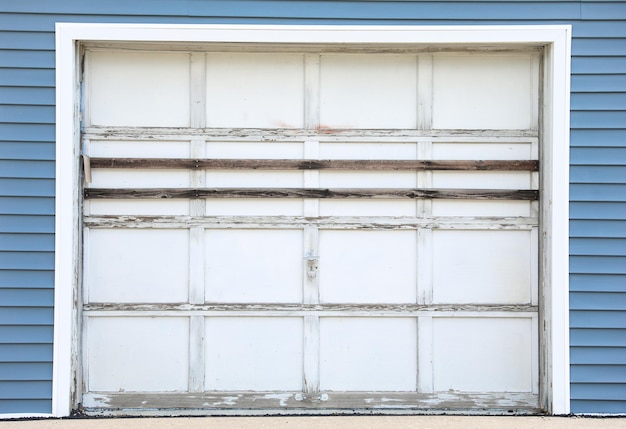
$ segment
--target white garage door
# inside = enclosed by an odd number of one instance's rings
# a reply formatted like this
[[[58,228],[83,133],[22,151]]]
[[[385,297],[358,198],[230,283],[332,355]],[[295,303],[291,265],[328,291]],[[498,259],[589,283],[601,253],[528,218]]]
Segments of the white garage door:
[[[145,412],[159,408],[184,413],[315,412],[463,410],[532,412],[538,409],[538,120],[539,52],[393,52],[269,51],[247,52],[110,50],[94,47],[86,52],[84,84],[84,134],[85,169],[82,305],[82,405],[89,412]]]

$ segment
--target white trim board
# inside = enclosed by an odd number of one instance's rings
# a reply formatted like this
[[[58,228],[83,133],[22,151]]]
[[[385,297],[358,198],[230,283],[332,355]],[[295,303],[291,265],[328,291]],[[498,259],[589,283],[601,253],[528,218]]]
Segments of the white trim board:
[[[422,27],[400,26],[279,26],[235,25],[89,24],[57,23],[56,31],[56,204],[54,364],[53,369],[53,416],[69,416],[74,401],[73,380],[76,366],[78,321],[76,314],[76,293],[80,276],[80,206],[79,189],[80,89],[79,76],[81,43],[99,42],[126,43],[156,42],[161,44],[200,43],[232,43],[322,45],[352,44],[375,47],[390,44],[406,48],[449,45],[470,47],[474,45],[502,46],[509,45],[545,46],[542,130],[542,228],[540,241],[544,323],[542,355],[540,359],[543,371],[541,404],[550,414],[568,414],[570,409],[569,378],[568,260],[569,142],[569,98],[571,26],[452,26]]]

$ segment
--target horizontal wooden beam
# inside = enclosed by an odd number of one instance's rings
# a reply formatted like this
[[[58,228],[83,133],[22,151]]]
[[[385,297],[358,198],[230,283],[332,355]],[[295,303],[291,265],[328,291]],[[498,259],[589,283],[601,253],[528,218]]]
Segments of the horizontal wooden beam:
[[[123,188],[85,188],[84,193],[84,199],[159,199],[182,198],[299,198],[322,199],[332,198],[341,199],[467,199],[490,200],[537,200],[539,194],[537,190],[481,189],[423,189],[379,188],[324,189],[318,188],[149,188],[145,189],[137,188],[133,189]]]
[[[238,128],[201,128],[179,127],[119,127],[93,126],[84,129],[83,138],[93,140],[178,141],[188,141],[195,138],[203,138],[209,141],[228,141],[239,142],[243,141],[266,142],[300,142],[311,139],[323,142],[334,141],[343,143],[348,142],[413,142],[418,140],[456,142],[471,140],[479,143],[498,142],[506,143],[515,142],[527,142],[538,137],[538,130],[522,130],[490,129],[484,130],[452,129],[430,130],[402,129],[335,129],[322,127],[315,129],[272,128],[268,129]]]
[[[91,168],[130,168],[153,169],[209,169],[232,170],[317,170],[321,169],[338,170],[406,170],[421,171],[444,170],[467,171],[539,171],[539,164],[538,160],[308,160],[286,159],[189,159],[115,158],[91,158],[90,162]]]
[[[84,305],[83,310],[87,312],[133,312],[137,313],[148,312],[172,312],[177,314],[186,313],[200,313],[204,312],[231,313],[261,312],[269,314],[274,313],[347,313],[351,312],[384,315],[407,315],[423,313],[447,313],[456,312],[485,314],[492,313],[511,313],[519,317],[519,313],[537,313],[538,309],[537,305],[523,304],[418,304],[314,304],[282,303],[278,304],[268,303],[217,303],[195,304],[160,303],[139,303],[135,304],[127,303],[90,303]]]
[[[182,410],[184,415],[195,409],[207,415],[212,410],[237,410],[238,415],[260,410],[265,414],[274,414],[277,410],[286,409],[293,413],[300,408],[309,413],[316,411],[326,414],[341,414],[344,409],[346,413],[363,412],[372,413],[377,410],[383,413],[396,409],[405,414],[413,412],[422,413],[426,411],[457,413],[461,410],[465,413],[471,413],[472,409],[481,414],[500,413],[510,413],[519,414],[539,412],[538,395],[530,393],[517,392],[472,393],[452,392],[421,393],[413,392],[338,392],[332,391],[309,394],[301,392],[235,392],[180,393],[92,392],[84,393],[83,404],[87,412],[105,413],[107,409],[119,411],[122,415],[128,415],[133,409],[144,413],[148,410],[163,410],[164,414],[170,415],[177,410]]]
[[[539,225],[538,218],[534,217],[411,217],[369,216],[334,216],[314,217],[292,216],[191,216],[145,215],[88,215],[83,218],[83,224],[89,228],[110,228],[187,229],[193,227],[200,227],[208,229],[284,229],[303,228],[312,226],[324,229],[357,229],[388,230],[395,229],[414,230],[418,228],[437,229],[480,230],[529,230]]]

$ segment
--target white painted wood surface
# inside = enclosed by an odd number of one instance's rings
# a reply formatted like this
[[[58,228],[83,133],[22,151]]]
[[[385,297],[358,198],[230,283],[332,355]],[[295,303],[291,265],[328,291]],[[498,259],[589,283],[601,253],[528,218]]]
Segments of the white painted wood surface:
[[[93,125],[160,126],[180,127],[190,125],[190,86],[189,79],[190,67],[189,54],[185,53],[121,52],[90,51],[87,57],[89,74],[87,78],[88,85],[87,90],[89,95],[88,122]]]
[[[536,113],[537,94],[531,94],[531,84],[533,80],[531,73],[531,54],[514,56],[493,54],[489,55],[471,54],[438,54],[433,56],[433,128],[442,129],[528,129],[537,122],[531,119],[531,113]]]
[[[120,392],[130,391],[145,392],[186,391],[188,387],[189,321],[187,317],[146,318],[142,317],[91,317],[87,322],[87,341],[85,345],[87,360],[84,364],[87,373],[88,391]]]
[[[206,360],[205,391],[235,391],[239,390],[266,391],[290,391],[302,389],[303,324],[301,318],[291,317],[215,317],[206,319]]]
[[[384,392],[428,395],[434,406],[444,404],[447,391],[493,396],[493,407],[502,406],[499,392],[529,395],[532,408],[538,385],[538,337],[537,330],[538,263],[537,212],[528,201],[226,199],[186,200],[90,200],[85,206],[85,292],[86,402],[99,403],[95,395],[129,389],[148,398],[151,391],[210,392],[218,397],[197,407],[226,408],[237,406],[244,391],[263,392],[264,399],[250,406],[292,406],[292,401],[324,407],[328,392],[342,392],[341,405],[385,404]],[[88,67],[94,68],[89,98],[88,153],[95,157],[271,159],[529,160],[538,157],[536,120],[538,97],[531,53],[504,54],[222,53],[143,53],[136,58],[93,50]],[[89,187],[130,188],[238,187],[538,189],[537,174],[531,172],[196,170],[95,169]],[[129,66],[136,74],[157,58],[171,64],[153,78],[166,88],[177,87],[189,98],[170,98],[166,111],[183,105],[184,120],[173,117],[158,123],[135,114],[135,109],[151,110],[151,97],[140,84],[130,93],[132,104],[102,96]],[[151,363],[136,374],[107,377],[116,365],[124,365],[119,349],[132,354],[137,347]],[[145,373],[183,360],[184,364],[164,382],[146,381]],[[159,338],[150,335],[135,344],[130,339],[149,327],[155,331],[178,332],[176,339],[146,346]],[[408,396],[389,400],[417,407]],[[127,323],[131,327],[119,339],[114,333]],[[459,407],[473,407],[479,403],[458,399]],[[115,396],[114,404],[124,404],[123,396]],[[371,398],[360,397],[362,391],[372,392]]]

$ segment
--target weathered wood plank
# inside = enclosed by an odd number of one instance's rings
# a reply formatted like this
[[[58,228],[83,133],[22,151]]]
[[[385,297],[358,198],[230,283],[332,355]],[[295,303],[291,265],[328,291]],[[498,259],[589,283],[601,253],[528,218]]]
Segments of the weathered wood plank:
[[[130,168],[153,169],[212,169],[235,170],[317,170],[321,169],[336,170],[400,170],[423,171],[443,170],[466,171],[539,171],[539,161],[533,160],[317,160],[309,159],[305,160],[289,159],[190,159],[136,158],[91,158],[91,168]]]
[[[511,392],[490,394],[474,393],[439,392],[435,393],[397,392],[327,392],[310,396],[300,392],[238,392],[194,393],[159,393],[151,394],[95,392],[86,393],[83,398],[83,406],[88,410],[106,409],[131,410],[161,409],[169,412],[173,409],[226,410],[230,409],[245,410],[261,409],[268,413],[272,410],[289,409],[324,410],[328,413],[337,413],[337,410],[346,410],[352,413],[356,410],[366,409],[415,411],[436,409],[449,411],[473,409],[478,410],[498,410],[512,414],[518,412],[538,412],[538,394]]]
[[[533,201],[538,199],[539,194],[538,190],[482,189],[412,189],[390,188],[337,188],[333,189],[311,188],[148,188],[144,189],[112,188],[85,188],[84,193],[84,199],[142,199],[193,198],[328,198],[351,199],[414,199],[418,198],[439,199],[467,199],[490,200],[526,200]]]
[[[499,304],[495,305],[481,304],[312,304],[290,303],[280,304],[266,303],[216,303],[194,304],[185,303],[181,304],[175,303],[90,303],[84,305],[83,310],[87,312],[92,311],[107,312],[105,311],[118,312],[207,312],[272,312],[278,313],[293,312],[313,313],[320,312],[368,312],[368,314],[404,314],[409,315],[426,312],[433,313],[465,312],[478,313],[534,313],[538,312],[538,306],[529,304],[507,305]]]
[[[481,142],[498,141],[504,140],[508,141],[538,137],[538,130],[469,130],[465,129],[453,130],[380,129],[334,129],[320,127],[316,129],[293,129],[283,128],[263,129],[241,128],[190,128],[168,127],[157,128],[153,127],[119,127],[93,126],[85,129],[83,135],[94,140],[172,140],[183,141],[200,136],[209,139],[218,139],[222,141],[302,141],[308,139],[313,139],[321,141],[344,141],[348,140],[369,141],[403,141],[422,138],[431,139],[435,138],[452,139],[457,142],[459,138],[478,138]]]
[[[410,217],[316,217],[312,218],[292,216],[221,216],[203,217],[193,216],[102,215],[98,216],[85,216],[83,222],[86,227],[93,228],[188,228],[199,226],[206,228],[233,229],[304,228],[314,226],[326,229],[412,229],[423,228],[478,230],[487,229],[491,230],[498,229],[528,230],[538,225],[538,219],[530,217],[441,217],[437,218],[429,217],[424,218]]]

